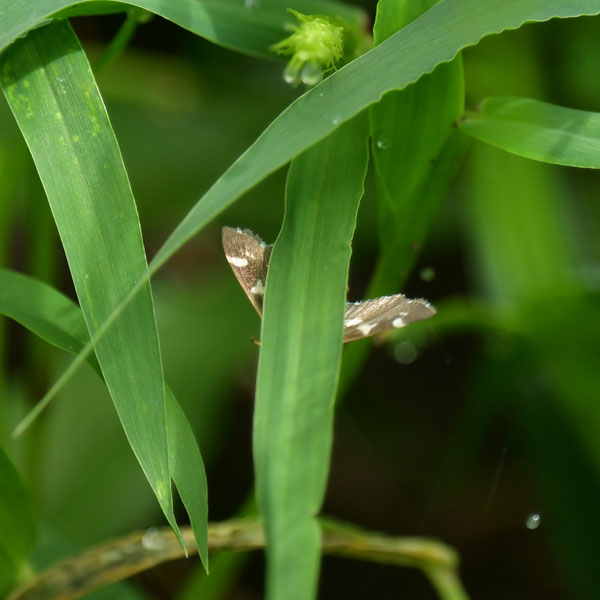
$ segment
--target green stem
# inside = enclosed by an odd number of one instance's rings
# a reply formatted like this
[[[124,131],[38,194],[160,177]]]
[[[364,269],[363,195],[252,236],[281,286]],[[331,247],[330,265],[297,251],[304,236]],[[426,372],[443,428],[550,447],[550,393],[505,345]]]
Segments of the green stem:
[[[422,569],[428,578],[442,600],[469,600],[469,597],[458,576],[456,571],[447,567],[441,566],[430,566]]]
[[[96,74],[118,58],[128,45],[139,25],[148,21],[152,15],[146,11],[138,9],[132,9],[127,12],[127,17],[107,47],[104,53],[94,66],[94,73]]]

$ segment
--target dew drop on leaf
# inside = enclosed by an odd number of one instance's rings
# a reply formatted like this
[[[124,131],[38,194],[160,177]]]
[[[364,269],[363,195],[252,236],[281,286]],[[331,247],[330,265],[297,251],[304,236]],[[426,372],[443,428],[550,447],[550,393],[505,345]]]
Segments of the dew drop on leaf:
[[[540,526],[541,522],[541,515],[538,513],[532,513],[528,515],[525,521],[525,525],[528,529],[532,530],[536,529]]]

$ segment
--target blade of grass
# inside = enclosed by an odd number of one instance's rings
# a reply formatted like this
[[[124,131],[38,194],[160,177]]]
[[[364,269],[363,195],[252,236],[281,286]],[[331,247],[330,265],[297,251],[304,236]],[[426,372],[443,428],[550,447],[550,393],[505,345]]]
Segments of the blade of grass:
[[[564,18],[600,13],[600,0],[576,0],[566,5],[558,0],[514,0],[501,4],[491,0],[444,0],[401,31],[344,67],[290,105],[219,179],[195,205],[167,240],[151,263],[148,271],[123,298],[111,316],[99,327],[97,332],[57,382],[23,423],[22,427],[27,425],[84,361],[96,341],[102,337],[151,276],[182,246],[211,220],[243,194],[275,170],[324,137],[367,106],[379,100],[385,92],[406,87],[440,63],[450,61],[461,49],[475,44],[484,36],[519,27],[525,22],[541,21],[556,17]],[[194,20],[185,20],[190,30],[194,31]],[[432,40],[427,45],[422,40]]]
[[[567,108],[527,98],[507,97],[484,98],[475,111],[469,111],[460,125],[462,130],[480,140],[513,154],[544,162],[577,167],[600,168],[600,113]]]
[[[137,211],[118,146],[88,63],[75,35],[66,21],[57,22],[35,30],[12,46],[1,58],[0,84],[31,152],[47,196],[59,232],[88,329],[92,335],[109,316],[129,289],[144,276],[147,267]],[[107,386],[130,444],[170,524],[177,530],[173,509],[168,458],[163,375],[150,286],[146,281],[143,290],[122,313],[114,327],[95,347]]]
[[[386,94],[379,102],[370,108],[370,122],[378,201],[380,252],[374,273],[369,284],[366,297],[375,297],[401,291],[415,262],[427,234],[439,210],[467,149],[469,138],[455,128],[464,110],[464,88],[461,56],[449,63],[440,65],[406,89]],[[380,44],[396,31],[406,26],[437,1],[431,0],[416,3],[409,0],[380,0],[374,30],[374,42]],[[373,340],[369,339],[345,347],[339,397],[344,395],[368,355]]]
[[[379,275],[371,285],[369,296],[395,291],[398,284],[402,285],[423,241],[425,233],[440,205],[460,161],[455,146],[464,150],[465,144],[456,136],[452,135],[464,110],[464,84],[461,56],[451,62],[440,66],[403,91],[388,93],[370,109],[371,130],[379,205],[379,230],[382,252],[382,262],[386,263],[387,278]],[[415,3],[405,0],[383,0],[379,4],[374,30],[374,40],[377,45],[419,16]],[[438,0],[428,0],[419,7],[421,13],[436,4]],[[451,154],[451,161],[443,161],[446,168],[440,169],[438,164],[445,154]],[[417,229],[415,221],[425,220]],[[393,261],[386,260],[385,254],[393,256]]]
[[[258,371],[253,439],[258,503],[267,538],[267,599],[309,599],[315,596],[319,568],[320,532],[316,517],[324,495],[332,437],[333,406],[341,356],[344,306],[351,242],[368,159],[366,115],[362,115],[293,161],[288,174],[284,223],[271,255],[267,281]]]
[[[128,45],[137,30],[138,26],[148,21],[152,14],[138,9],[132,9],[127,12],[126,18],[100,58],[94,66],[94,72],[96,74],[118,58]]]
[[[16,469],[2,448],[0,447],[0,509],[0,582],[0,593],[3,597],[13,583],[17,580],[19,573],[29,553],[33,549],[37,535],[36,528],[36,522],[27,492]]]
[[[100,3],[89,0],[38,0],[34,3],[24,3],[19,0],[1,0],[0,5],[0,14],[3,26],[0,35],[0,51],[32,28],[52,17],[60,18],[94,14],[96,10],[103,13],[124,10],[131,6],[143,9],[163,17],[200,36],[230,49],[270,59],[276,58],[268,47],[285,37],[285,24],[295,20],[287,13],[289,2],[280,0],[168,0],[133,0],[125,2],[118,0],[106,0]],[[293,0],[294,8],[306,14],[320,13],[339,16],[357,28],[365,19],[363,11],[343,3],[330,0]]]
[[[475,44],[484,36],[521,26],[524,22],[541,21],[556,17],[566,17],[600,13],[600,0],[576,0],[566,4],[557,0],[513,0],[499,4],[493,0],[444,0],[397,33],[347,65],[307,92],[288,107],[220,178],[196,204],[167,240],[152,262],[153,271],[166,261],[170,256],[217,214],[269,174],[330,133],[391,90],[401,90],[435,68],[438,64],[452,60],[461,49]]]
[[[83,314],[79,307],[68,298],[53,288],[30,277],[8,270],[0,269],[0,313],[16,321],[45,341],[69,353],[78,353],[89,338]],[[208,568],[207,541],[207,484],[203,462],[194,435],[184,414],[173,394],[167,386],[166,400],[169,452],[169,461],[174,482],[190,518],[202,564]],[[102,372],[95,356],[90,354],[88,362],[102,379]]]

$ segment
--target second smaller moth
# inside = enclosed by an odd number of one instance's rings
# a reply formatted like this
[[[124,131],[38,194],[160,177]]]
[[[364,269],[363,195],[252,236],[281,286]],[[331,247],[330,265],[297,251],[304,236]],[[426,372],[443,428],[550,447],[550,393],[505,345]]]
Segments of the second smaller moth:
[[[343,342],[347,342],[377,335],[386,331],[403,327],[417,321],[424,320],[436,314],[435,308],[425,299],[408,299],[402,293],[353,303],[347,301],[345,313]],[[222,240],[226,258],[236,277],[250,301],[261,317],[266,280],[272,245],[268,245],[248,229],[222,227]]]

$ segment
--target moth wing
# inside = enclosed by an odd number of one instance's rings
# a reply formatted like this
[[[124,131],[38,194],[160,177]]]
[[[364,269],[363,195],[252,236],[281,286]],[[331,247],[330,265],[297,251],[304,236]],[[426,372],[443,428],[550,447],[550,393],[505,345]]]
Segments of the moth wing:
[[[262,316],[262,310],[267,272],[272,246],[264,243],[261,238],[247,229],[223,227],[222,232],[222,241],[226,258],[232,269],[237,279],[250,301],[260,316]]]
[[[403,327],[417,321],[429,318],[436,313],[435,308],[424,299],[408,299],[403,294],[391,295],[355,303],[347,303],[344,321],[344,342],[347,342],[376,335],[392,329]]]

